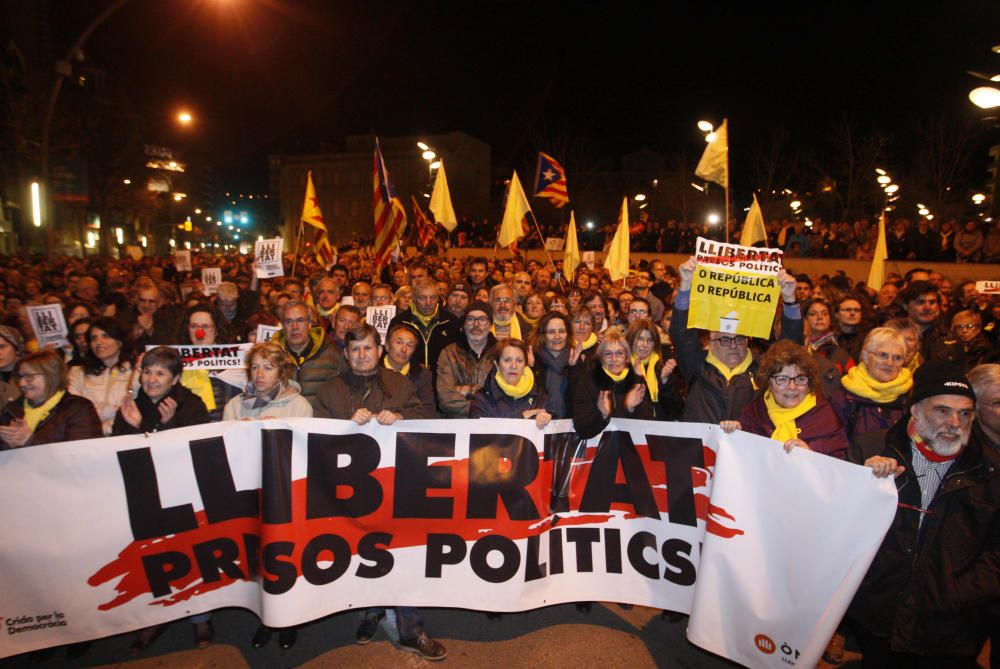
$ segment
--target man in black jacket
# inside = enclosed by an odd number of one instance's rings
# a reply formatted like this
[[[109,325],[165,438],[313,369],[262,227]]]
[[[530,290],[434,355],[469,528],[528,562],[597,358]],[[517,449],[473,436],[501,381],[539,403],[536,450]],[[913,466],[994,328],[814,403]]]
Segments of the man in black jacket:
[[[914,281],[906,286],[899,294],[899,300],[905,308],[908,319],[921,329],[921,353],[925,361],[933,360],[950,362],[966,370],[967,362],[960,340],[949,331],[946,324],[941,323],[940,295],[937,286],[929,281]]]
[[[1000,457],[978,437],[972,437],[975,399],[972,385],[957,366],[931,360],[916,370],[909,414],[886,432],[872,432],[860,439],[852,458],[872,468],[877,476],[894,476],[900,499],[896,515],[847,613],[863,650],[863,667],[974,667],[981,644],[980,631],[984,607],[1000,599]]]

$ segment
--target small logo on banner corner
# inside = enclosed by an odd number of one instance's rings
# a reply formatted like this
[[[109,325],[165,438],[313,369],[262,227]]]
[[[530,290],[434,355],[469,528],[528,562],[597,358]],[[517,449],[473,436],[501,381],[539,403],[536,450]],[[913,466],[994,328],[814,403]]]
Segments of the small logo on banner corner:
[[[768,636],[764,634],[757,634],[754,639],[754,644],[759,651],[769,655],[774,653],[777,649],[777,644]]]

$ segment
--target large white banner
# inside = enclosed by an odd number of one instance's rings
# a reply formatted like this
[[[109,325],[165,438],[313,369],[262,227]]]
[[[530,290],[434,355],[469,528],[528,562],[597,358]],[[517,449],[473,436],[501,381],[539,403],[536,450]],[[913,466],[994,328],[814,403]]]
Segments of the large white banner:
[[[774,589],[760,590],[773,610],[761,632],[806,652],[827,629],[816,617],[840,618],[844,607],[830,605],[828,582],[846,560],[862,571],[878,543],[896,504],[893,485],[876,481],[868,470],[810,453],[786,455],[777,442],[746,434],[726,435],[711,425],[620,420],[589,442],[579,440],[570,421],[557,421],[541,432],[527,419],[404,421],[388,427],[316,418],[210,424],[153,434],[64,443],[0,452],[0,589],[0,617],[7,632],[0,636],[0,657],[126,631],[222,607],[237,606],[251,610],[272,628],[297,625],[343,609],[385,605],[444,606],[509,612],[580,600],[624,602],[686,612],[702,607],[697,589],[722,584],[714,602],[726,602],[726,615],[738,618],[761,604],[744,596],[744,577],[767,581],[797,575],[786,586],[797,594],[772,603]],[[730,551],[750,551],[762,571],[723,577],[699,555],[702,543],[728,558]],[[715,461],[730,444],[771,462],[769,470]],[[822,556],[808,552],[810,571],[788,571],[801,560],[796,536],[810,542],[819,525],[825,530]],[[864,504],[869,531],[859,532],[854,504]],[[727,644],[702,635],[695,641],[714,650]]]

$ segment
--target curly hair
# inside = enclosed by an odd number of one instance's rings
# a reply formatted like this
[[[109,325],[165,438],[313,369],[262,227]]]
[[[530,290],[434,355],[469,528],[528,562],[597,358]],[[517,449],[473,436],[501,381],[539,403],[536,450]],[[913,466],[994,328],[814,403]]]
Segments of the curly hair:
[[[768,349],[761,358],[756,375],[756,382],[760,388],[767,388],[772,376],[778,374],[787,366],[797,366],[809,379],[809,391],[815,393],[820,393],[821,389],[819,381],[819,365],[815,358],[808,353],[803,347],[789,340],[779,340]]]
[[[269,362],[277,368],[279,373],[279,380],[282,385],[286,385],[292,376],[295,364],[285,348],[273,342],[262,342],[256,344],[247,351],[244,359],[248,378],[250,374],[250,370],[254,358],[258,356]]]

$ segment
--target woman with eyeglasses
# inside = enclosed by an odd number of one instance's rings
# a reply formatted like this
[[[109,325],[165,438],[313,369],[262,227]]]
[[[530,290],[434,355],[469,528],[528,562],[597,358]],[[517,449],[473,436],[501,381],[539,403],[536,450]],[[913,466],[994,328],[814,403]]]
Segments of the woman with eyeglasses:
[[[66,382],[67,369],[61,355],[57,351],[46,350],[26,355],[15,363],[12,379],[16,382],[22,397],[9,402],[0,416],[0,450],[53,443],[102,437],[101,421],[91,400],[68,393]]]
[[[1000,355],[984,333],[983,328],[982,316],[978,311],[970,310],[964,310],[956,313],[952,318],[951,329],[962,345],[968,364],[970,368],[979,364],[1000,362]]]
[[[630,364],[631,349],[624,335],[616,328],[608,328],[597,348],[597,361],[574,375],[571,399],[571,412],[577,434],[587,440],[604,430],[612,417],[652,420],[655,414],[644,379],[637,374]]]
[[[913,375],[905,365],[907,350],[906,341],[900,333],[887,327],[880,327],[872,330],[866,337],[862,348],[861,363],[852,369],[842,380],[842,388],[831,395],[830,402],[844,427],[848,441],[853,444],[856,438],[873,431],[887,429],[896,423],[905,413],[908,393],[913,385]]]
[[[761,359],[756,374],[757,384],[762,390],[752,402],[742,410],[739,421],[721,421],[720,426],[728,433],[738,429],[781,441],[787,453],[794,448],[803,448],[841,459],[845,458],[849,445],[840,419],[819,390],[819,367],[817,361],[802,347],[790,341],[782,340],[771,346]]]
[[[178,339],[180,344],[203,346],[232,343],[228,330],[218,317],[212,307],[206,304],[200,304],[189,308],[181,322],[182,329]],[[220,421],[227,403],[240,394],[240,388],[212,375],[206,370],[187,369],[181,374],[181,384],[201,398],[208,410],[210,422]]]

